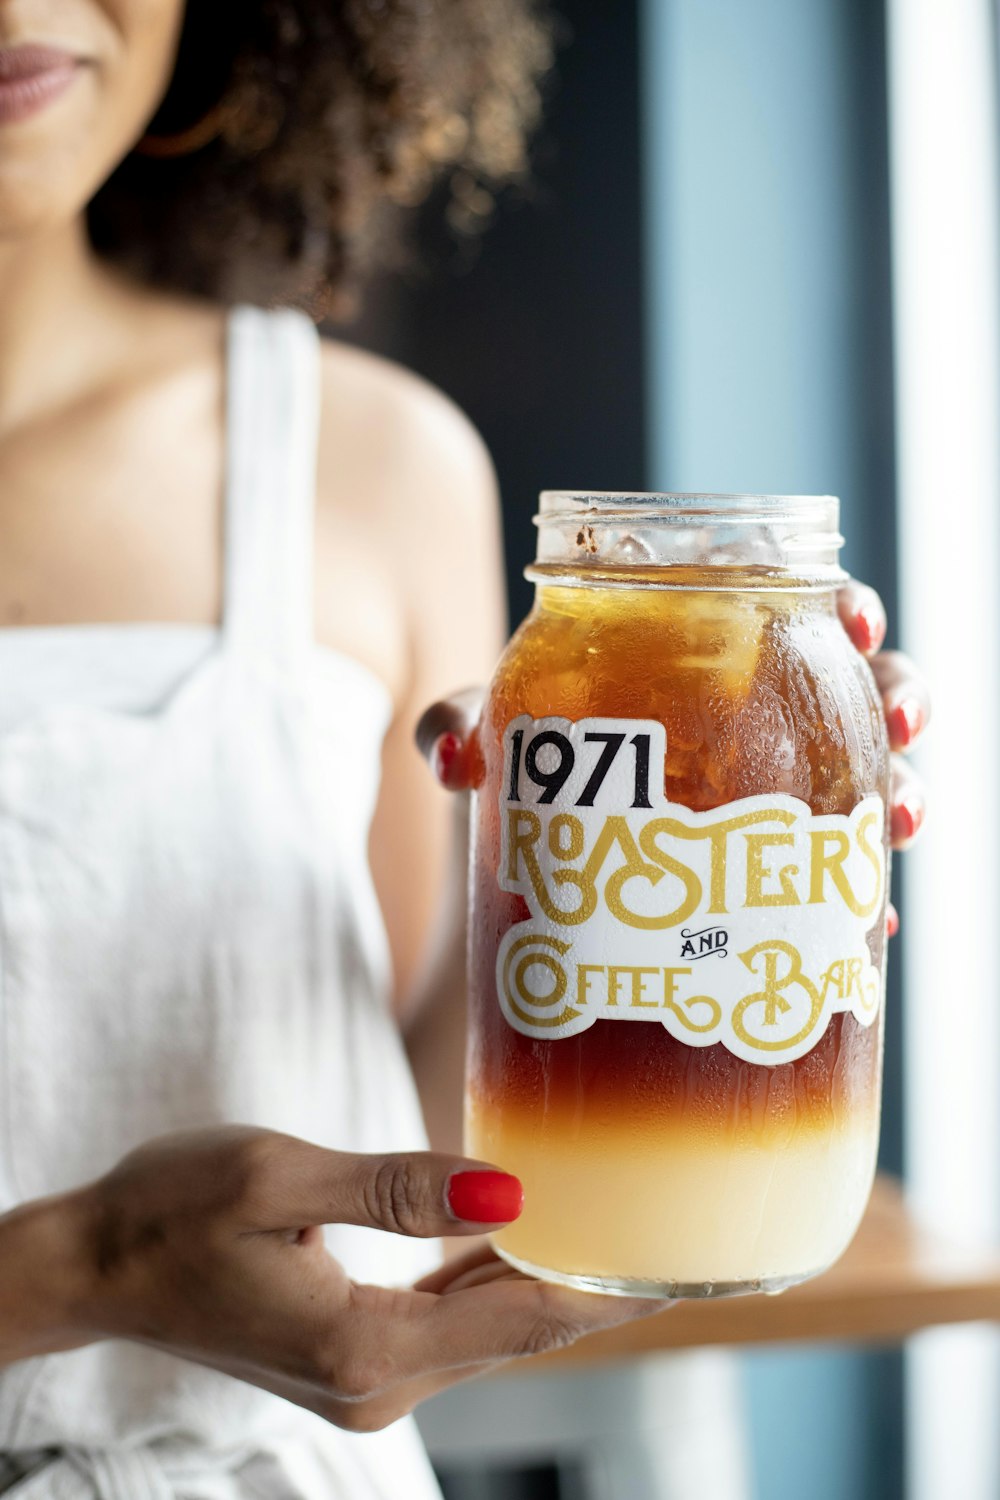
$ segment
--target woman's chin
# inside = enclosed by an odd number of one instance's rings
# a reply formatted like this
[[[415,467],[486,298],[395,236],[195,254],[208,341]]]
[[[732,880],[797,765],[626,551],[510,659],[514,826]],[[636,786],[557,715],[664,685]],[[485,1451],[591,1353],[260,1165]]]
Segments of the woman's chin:
[[[116,163],[108,163],[88,132],[79,131],[75,140],[64,131],[45,133],[39,130],[32,140],[27,135],[15,140],[14,132],[0,126],[0,244],[31,237],[71,221],[81,214],[95,187]]]
[[[47,107],[18,120],[0,120],[0,242],[17,239],[71,219],[80,213],[95,189],[117,165],[117,154],[105,144],[93,93],[87,88],[88,70],[81,70],[81,74],[61,96]]]
[[[85,206],[86,196],[75,190],[74,172],[69,168],[63,175],[63,182],[14,171],[0,149],[0,248],[31,240],[73,220]]]

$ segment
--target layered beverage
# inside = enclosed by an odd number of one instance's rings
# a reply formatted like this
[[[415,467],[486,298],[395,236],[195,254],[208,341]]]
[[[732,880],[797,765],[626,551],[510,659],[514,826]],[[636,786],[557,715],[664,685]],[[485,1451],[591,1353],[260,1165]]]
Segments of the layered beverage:
[[[479,730],[480,773],[473,813],[467,1151],[520,1176],[526,1191],[523,1216],[495,1237],[496,1249],[515,1265],[549,1279],[616,1292],[682,1297],[785,1287],[828,1267],[853,1236],[870,1191],[878,1139],[886,885],[887,742],[874,682],[836,617],[836,501],[763,497],[549,495],[543,497],[535,608],[512,640],[492,683]]]

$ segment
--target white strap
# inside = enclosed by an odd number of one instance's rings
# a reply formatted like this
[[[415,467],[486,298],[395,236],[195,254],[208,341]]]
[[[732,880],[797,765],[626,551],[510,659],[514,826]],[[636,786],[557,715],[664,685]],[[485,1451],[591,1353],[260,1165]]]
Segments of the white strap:
[[[303,314],[287,310],[267,312],[247,306],[234,309],[229,317],[227,371],[227,462],[225,516],[225,633],[229,644],[283,671],[293,669],[311,642],[313,631],[313,534],[320,391],[319,340],[315,327]]]

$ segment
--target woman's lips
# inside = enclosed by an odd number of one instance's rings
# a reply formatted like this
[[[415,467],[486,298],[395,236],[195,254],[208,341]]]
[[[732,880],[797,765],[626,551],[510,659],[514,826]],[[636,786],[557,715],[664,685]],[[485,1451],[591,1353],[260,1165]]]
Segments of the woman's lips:
[[[63,50],[39,45],[25,45],[20,47],[0,48],[0,125],[19,121],[41,110],[63,93],[72,81],[80,64],[78,58]]]

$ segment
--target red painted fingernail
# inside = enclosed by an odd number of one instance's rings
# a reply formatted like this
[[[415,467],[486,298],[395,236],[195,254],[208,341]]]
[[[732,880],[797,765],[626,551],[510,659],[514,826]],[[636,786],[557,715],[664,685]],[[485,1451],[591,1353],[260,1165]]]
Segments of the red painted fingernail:
[[[915,801],[902,801],[893,807],[891,818],[891,832],[894,843],[907,843],[915,837],[921,826],[924,818],[924,807]]]
[[[456,735],[449,733],[443,733],[435,742],[433,754],[435,775],[442,784],[448,785],[454,769],[456,759],[460,749],[460,743]]]
[[[901,748],[910,745],[920,732],[923,726],[923,711],[918,701],[913,698],[904,698],[887,714],[887,723],[892,743]]]
[[[900,927],[900,922],[898,914],[894,906],[890,904],[887,909],[886,916],[886,936],[891,939],[898,934]]]
[[[854,618],[853,636],[857,649],[866,654],[876,648],[880,644],[884,628],[881,616],[869,607],[862,606]]]
[[[524,1196],[522,1185],[516,1176],[494,1170],[471,1170],[453,1174],[449,1180],[446,1195],[449,1208],[456,1219],[483,1224],[510,1222],[519,1216],[523,1208]]]

